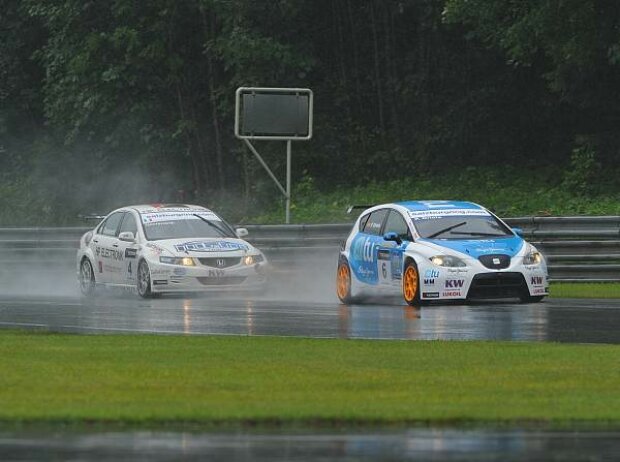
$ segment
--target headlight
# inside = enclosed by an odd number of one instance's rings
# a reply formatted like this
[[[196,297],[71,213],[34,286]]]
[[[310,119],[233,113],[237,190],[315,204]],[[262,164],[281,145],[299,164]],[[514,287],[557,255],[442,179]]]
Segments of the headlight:
[[[465,267],[466,263],[458,257],[442,255],[437,255],[439,256],[434,256],[430,258],[431,262],[435,265],[445,267]]]
[[[175,265],[188,266],[195,266],[194,258],[188,257],[173,257],[162,256],[158,259],[162,263]]]
[[[534,265],[539,264],[541,263],[543,259],[542,254],[541,254],[537,251],[530,251],[529,253],[524,256],[523,263],[526,265]]]
[[[257,254],[255,255],[248,255],[243,258],[243,260],[244,264],[249,266],[250,265],[261,262],[265,259],[264,258],[262,254]]]

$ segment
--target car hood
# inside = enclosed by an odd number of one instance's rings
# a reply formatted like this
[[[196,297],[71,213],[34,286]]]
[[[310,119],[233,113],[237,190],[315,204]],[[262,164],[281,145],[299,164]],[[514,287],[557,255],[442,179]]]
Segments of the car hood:
[[[217,254],[225,254],[231,256],[244,255],[255,248],[242,239],[230,238],[184,238],[182,239],[174,239],[153,241],[148,243],[147,247],[160,250],[176,256],[192,256],[199,257]]]
[[[428,243],[458,252],[474,258],[477,258],[483,255],[498,254],[504,254],[513,257],[520,251],[524,244],[524,240],[517,236],[502,238],[477,240],[459,240],[437,239],[420,239],[419,242]]]

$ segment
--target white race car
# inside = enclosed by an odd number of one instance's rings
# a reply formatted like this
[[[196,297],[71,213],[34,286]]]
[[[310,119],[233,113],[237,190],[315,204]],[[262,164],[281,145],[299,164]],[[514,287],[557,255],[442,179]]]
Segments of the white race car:
[[[537,302],[548,294],[548,281],[547,266],[543,256],[535,247],[523,240],[519,229],[512,229],[488,210],[476,204],[456,201],[410,201],[375,206],[367,209],[360,215],[340,252],[337,274],[337,294],[342,303],[352,303],[365,294],[389,294],[400,293],[408,304],[415,305],[430,301],[445,300],[517,298],[524,302]]]
[[[260,290],[266,282],[265,272],[268,262],[260,251],[241,238],[249,234],[245,228],[234,229],[215,213],[203,207],[191,205],[164,205],[157,204],[124,207],[112,212],[93,230],[88,232],[81,238],[77,258],[78,281],[83,295],[91,295],[97,286],[116,286],[136,289],[139,295],[146,298],[163,292],[186,292],[229,289]]]

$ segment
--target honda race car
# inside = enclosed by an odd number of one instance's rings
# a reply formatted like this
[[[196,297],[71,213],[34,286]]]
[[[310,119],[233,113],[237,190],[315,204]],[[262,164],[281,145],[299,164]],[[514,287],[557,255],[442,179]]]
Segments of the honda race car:
[[[245,228],[234,229],[214,212],[199,205],[146,205],[125,207],[112,212],[93,230],[88,232],[81,238],[77,258],[78,278],[82,294],[91,295],[97,286],[116,286],[136,289],[139,295],[146,298],[164,292],[182,292],[231,289],[260,289],[264,286],[267,261],[261,252],[241,238],[249,234]]]
[[[341,248],[337,272],[337,295],[344,304],[354,302],[365,294],[400,293],[409,305],[417,305],[428,301],[449,300],[517,298],[524,302],[537,302],[548,294],[548,278],[546,262],[542,254],[520,236],[520,230],[512,229],[488,210],[474,203],[451,201],[412,201],[379,205],[366,209],[357,220],[350,234]]]

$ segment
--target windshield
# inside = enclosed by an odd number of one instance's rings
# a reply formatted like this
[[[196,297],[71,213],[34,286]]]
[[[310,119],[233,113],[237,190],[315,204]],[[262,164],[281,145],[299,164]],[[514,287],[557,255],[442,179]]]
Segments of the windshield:
[[[233,229],[221,219],[211,212],[207,213],[150,213],[141,215],[146,238],[150,241],[168,239],[197,238],[235,238],[237,237]]]
[[[512,231],[487,212],[480,210],[480,214],[456,215],[445,216],[441,214],[427,216],[417,216],[410,214],[412,220],[415,227],[422,238],[435,239],[486,239],[490,237],[509,237],[513,236]]]

